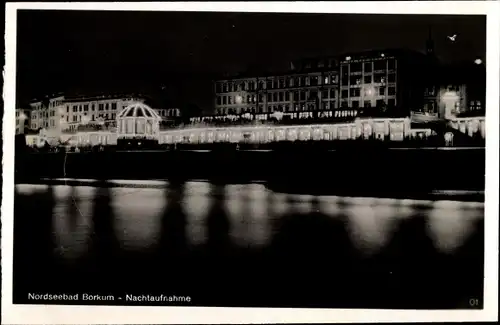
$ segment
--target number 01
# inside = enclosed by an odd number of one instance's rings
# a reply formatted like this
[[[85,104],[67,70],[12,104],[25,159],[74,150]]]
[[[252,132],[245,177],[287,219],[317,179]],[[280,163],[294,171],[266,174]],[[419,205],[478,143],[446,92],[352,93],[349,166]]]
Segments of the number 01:
[[[475,307],[475,306],[479,306],[479,300],[477,299],[469,299],[469,305]]]

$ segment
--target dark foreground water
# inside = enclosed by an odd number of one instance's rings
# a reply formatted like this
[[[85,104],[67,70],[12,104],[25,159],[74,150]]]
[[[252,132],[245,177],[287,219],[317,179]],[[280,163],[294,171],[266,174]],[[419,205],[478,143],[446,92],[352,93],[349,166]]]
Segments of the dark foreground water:
[[[79,301],[80,304],[126,304],[122,298],[127,294],[174,295],[191,297],[191,306],[239,306],[361,308],[470,308],[470,300],[482,303],[484,235],[483,203],[444,201],[425,201],[288,194],[273,192],[263,184],[214,184],[198,181],[179,182],[128,181],[115,187],[103,182],[88,186],[16,185],[15,206],[14,285],[14,303],[51,303],[28,300],[28,293],[49,293],[114,295],[115,301]]]

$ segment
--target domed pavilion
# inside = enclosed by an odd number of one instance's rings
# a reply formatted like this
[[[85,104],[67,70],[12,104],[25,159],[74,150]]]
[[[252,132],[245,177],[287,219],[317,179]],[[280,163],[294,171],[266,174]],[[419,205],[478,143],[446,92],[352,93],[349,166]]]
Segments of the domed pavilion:
[[[142,147],[158,143],[159,137],[159,125],[162,118],[150,107],[142,103],[132,103],[121,111],[116,117],[117,127],[117,139],[120,144],[127,146],[137,146]]]

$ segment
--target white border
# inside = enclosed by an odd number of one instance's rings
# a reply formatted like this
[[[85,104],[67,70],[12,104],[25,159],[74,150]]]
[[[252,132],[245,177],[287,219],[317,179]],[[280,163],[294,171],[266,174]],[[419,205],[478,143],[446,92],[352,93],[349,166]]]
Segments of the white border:
[[[286,323],[377,322],[467,321],[490,321],[498,319],[498,226],[499,104],[499,42],[500,38],[499,12],[500,4],[495,1],[456,1],[434,1],[424,2],[409,1],[405,2],[327,2],[231,3],[227,2],[211,3],[14,3],[6,3],[6,28],[5,33],[6,56],[4,96],[5,108],[3,123],[3,198],[1,210],[2,214],[2,324],[110,324],[114,323],[133,324],[172,323]],[[16,9],[122,10],[188,11],[302,12],[331,13],[425,14],[487,14],[487,120],[487,135],[485,241],[485,308],[481,311],[416,311],[412,310],[400,311],[385,310],[287,309],[248,308],[114,307],[40,306],[12,305],[13,190],[14,150],[14,122],[16,57]]]

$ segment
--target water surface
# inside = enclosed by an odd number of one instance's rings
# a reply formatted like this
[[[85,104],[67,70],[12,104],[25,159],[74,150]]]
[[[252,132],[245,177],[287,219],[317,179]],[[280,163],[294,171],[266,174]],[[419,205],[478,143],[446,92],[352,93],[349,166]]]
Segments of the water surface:
[[[447,201],[433,201],[306,195],[279,193],[268,189],[265,183],[235,184],[215,184],[199,181],[150,181],[150,186],[134,186],[129,180],[118,187],[109,187],[109,182],[96,183],[91,186],[41,185],[16,185],[15,224],[14,294],[15,302],[26,302],[27,292],[38,291],[158,294],[191,295],[194,305],[359,308],[466,308],[470,298],[481,299],[482,291],[484,242],[483,237],[484,208],[482,203]]]

